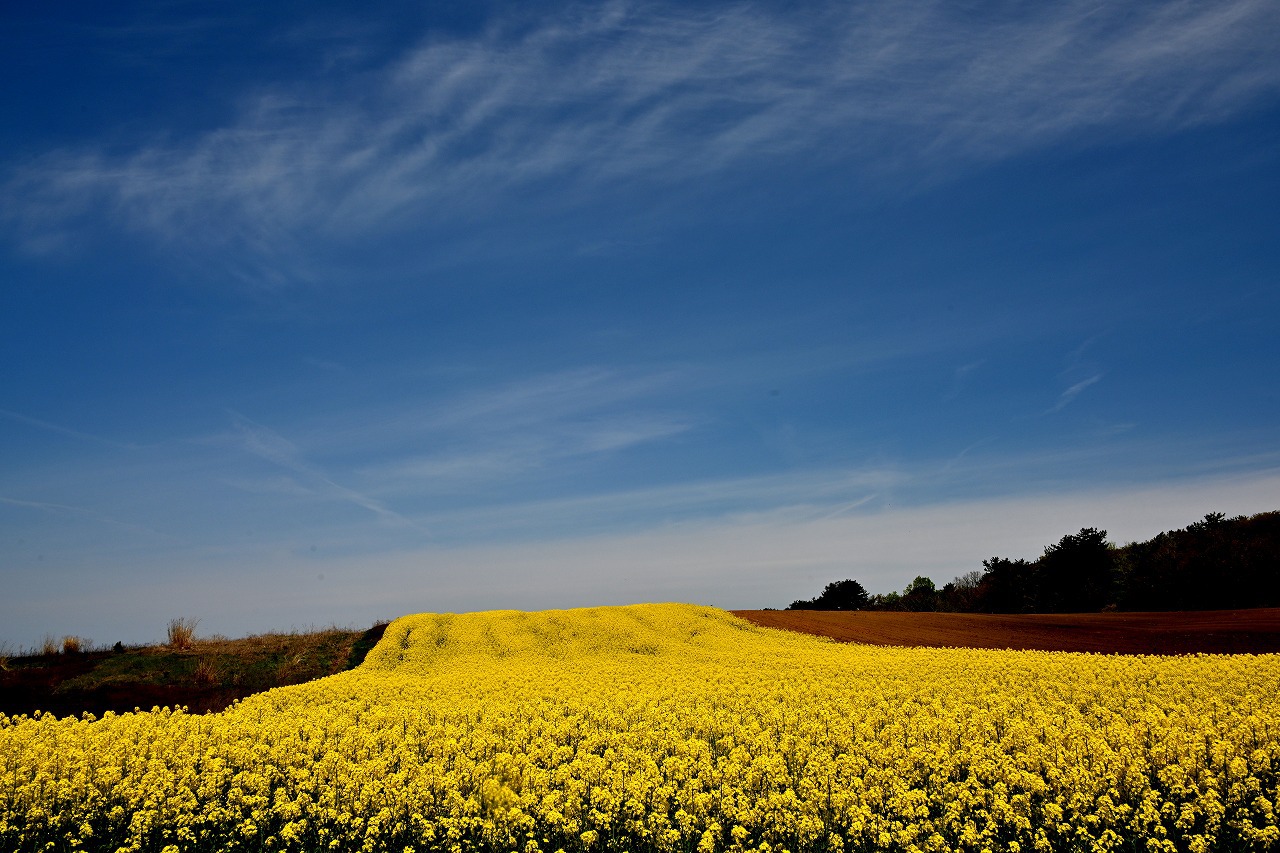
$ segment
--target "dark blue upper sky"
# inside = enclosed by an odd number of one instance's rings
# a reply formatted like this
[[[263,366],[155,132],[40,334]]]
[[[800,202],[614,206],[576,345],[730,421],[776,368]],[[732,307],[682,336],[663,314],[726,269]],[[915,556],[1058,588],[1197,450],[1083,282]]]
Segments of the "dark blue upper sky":
[[[0,642],[31,644],[45,631],[107,641],[152,638],[178,614],[228,633],[408,612],[677,599],[729,606],[782,605],[848,575],[881,592],[928,573],[941,583],[995,553],[1026,557],[1080,525],[1107,527],[1118,542],[1182,526],[1209,511],[1256,512],[1280,506],[1280,342],[1280,10],[1273,3],[1232,0],[1200,4],[953,4],[929,2],[705,4],[342,4],[84,3],[5,8],[0,36],[0,544]]]

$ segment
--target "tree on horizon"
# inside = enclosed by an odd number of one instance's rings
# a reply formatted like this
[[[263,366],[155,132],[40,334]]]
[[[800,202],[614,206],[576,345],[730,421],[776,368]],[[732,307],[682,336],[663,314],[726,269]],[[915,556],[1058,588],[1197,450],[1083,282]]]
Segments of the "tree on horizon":
[[[866,606],[869,600],[869,595],[863,586],[856,580],[847,579],[828,584],[816,599],[795,601],[787,608],[793,610],[859,610]]]

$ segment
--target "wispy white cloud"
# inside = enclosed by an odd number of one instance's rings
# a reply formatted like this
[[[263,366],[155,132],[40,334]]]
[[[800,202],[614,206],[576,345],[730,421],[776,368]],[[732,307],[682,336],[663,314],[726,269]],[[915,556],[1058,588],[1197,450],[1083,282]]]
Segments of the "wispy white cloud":
[[[966,386],[969,375],[981,367],[987,362],[984,358],[976,361],[955,367],[950,387],[943,397],[944,402],[957,398]]]
[[[525,425],[587,415],[609,410],[618,404],[632,402],[671,388],[680,378],[677,370],[658,370],[627,372],[601,367],[584,367],[575,369],[539,374],[494,387],[481,388],[439,404],[415,422],[417,426],[433,429],[508,429],[515,425]]]
[[[986,440],[964,449],[958,456],[945,461],[885,462],[857,467],[791,471],[753,477],[721,477],[531,501],[507,501],[480,507],[436,510],[424,516],[424,522],[455,533],[458,541],[476,542],[494,538],[528,540],[552,538],[568,530],[583,536],[655,526],[692,527],[710,523],[748,524],[763,519],[801,524],[842,516],[871,517],[893,512],[991,500],[1016,500],[1055,493],[1158,491],[1164,482],[1173,495],[1205,483],[1277,483],[1280,455],[1275,453],[1234,457],[1222,452],[1211,461],[1185,465],[1176,477],[1170,477],[1164,459],[1181,454],[1189,456],[1206,448],[1180,443],[1142,447],[1120,442],[1020,452],[972,452]],[[1266,509],[1266,489],[1261,486],[1250,493],[1259,510]],[[1270,501],[1280,508],[1280,492],[1272,491]],[[1156,460],[1153,468],[1144,459]]]
[[[89,513],[88,510],[63,504],[50,502],[24,500],[2,496],[0,496],[0,503],[16,507],[40,510],[45,512],[66,513]]]
[[[354,469],[365,493],[388,497],[489,482],[580,459],[605,456],[678,436],[697,427],[698,415],[675,409],[669,396],[689,389],[690,376],[673,368],[626,371],[594,366],[537,374],[512,381],[418,399],[410,397],[375,411],[362,410],[356,419],[344,413],[337,422],[299,426],[309,448],[317,455],[364,459]]]
[[[344,501],[356,505],[398,525],[420,529],[419,525],[387,507],[382,503],[360,492],[337,483],[320,468],[305,459],[301,449],[275,431],[233,412],[233,432],[224,438],[229,439],[241,450],[300,476],[307,482],[307,486],[319,497]],[[297,494],[299,489],[306,488],[295,482],[289,484],[291,493]]]
[[[537,466],[541,458],[540,446],[481,450],[462,449],[452,452],[410,456],[362,468],[360,472],[368,481],[376,483],[380,494],[394,493],[400,489],[419,493],[425,484],[443,484],[452,485],[489,481],[519,474]]]
[[[292,476],[283,475],[272,477],[254,477],[238,476],[221,478],[221,482],[240,491],[254,494],[291,496],[301,498],[311,498],[316,496],[315,490],[304,485]]]
[[[399,395],[394,402],[360,410],[355,418],[344,412],[332,421],[319,416],[310,428],[300,428],[308,446],[317,452],[354,451],[390,447],[459,433],[471,439],[499,433],[529,437],[545,427],[614,416],[619,411],[652,402],[657,397],[689,385],[688,372],[668,367],[628,370],[597,366],[542,372],[497,382],[480,372],[467,375],[464,387],[451,380],[446,391]],[[411,373],[403,380],[409,382],[418,377]]]
[[[687,422],[665,418],[644,417],[592,423],[570,433],[576,444],[583,452],[594,453],[615,451],[679,435],[692,427]]]
[[[1055,405],[1048,410],[1047,414],[1051,414],[1060,411],[1075,400],[1083,391],[1100,381],[1102,376],[1099,374],[1087,378],[1071,385],[1061,393]]]
[[[412,455],[363,467],[359,472],[380,495],[406,490],[417,493],[434,485],[454,486],[511,477],[577,458],[610,453],[676,436],[691,429],[690,423],[673,419],[642,416],[615,416],[608,419],[579,423],[543,423],[534,434],[490,428],[487,436],[472,436],[470,441],[433,453]]]
[[[791,472],[759,476],[710,478],[651,486],[587,491],[569,496],[533,499],[508,499],[477,506],[433,509],[424,513],[421,521],[433,529],[448,531],[450,542],[477,542],[495,539],[528,541],[551,539],[573,531],[582,536],[653,526],[695,526],[713,518],[749,519],[764,514],[797,522],[881,507],[895,489],[912,487],[917,476],[887,465],[857,469]],[[385,486],[393,494],[406,495],[425,488],[422,482],[389,480]]]
[[[114,527],[133,533],[139,533],[176,542],[177,538],[158,531],[148,526],[128,521],[124,521],[95,509],[55,502],[21,499],[0,495],[0,504],[17,509],[30,510],[55,516],[85,519]]]
[[[118,441],[67,427],[8,410],[0,409],[0,417],[44,431],[92,443],[120,449],[138,449],[138,445],[131,443]]]
[[[872,171],[944,175],[961,163],[998,159],[1068,138],[1157,133],[1223,120],[1280,91],[1280,8],[1267,0],[1104,5],[1088,2],[1016,5],[980,15],[937,0],[838,5],[787,16],[752,6],[677,6],[617,3],[567,8],[554,18],[498,21],[477,38],[430,38],[386,67],[343,85],[278,82],[249,95],[237,120],[203,135],[174,140],[159,134],[120,154],[85,145],[57,150],[9,171],[4,215],[31,244],[44,244],[86,212],[101,210],[138,231],[167,238],[248,249],[262,267],[306,277],[299,241],[352,237],[484,215],[497,204],[533,194],[542,206],[577,202],[630,182],[673,187],[749,165],[802,155]]]
[[[995,436],[989,436],[969,444],[963,448],[954,456],[946,461],[941,468],[942,473],[949,472],[964,461],[972,452],[982,446],[990,444],[997,440]]]

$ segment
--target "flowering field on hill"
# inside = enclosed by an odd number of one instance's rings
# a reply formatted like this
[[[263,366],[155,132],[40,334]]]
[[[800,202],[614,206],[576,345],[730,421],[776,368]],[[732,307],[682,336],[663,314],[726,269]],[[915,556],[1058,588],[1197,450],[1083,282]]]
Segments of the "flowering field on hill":
[[[409,616],[395,621],[359,670],[254,696],[218,715],[165,710],[90,718],[0,718],[0,849],[15,851],[518,851],[787,851],[1280,850],[1280,658],[1269,655],[1162,657],[852,646],[756,627],[718,610],[683,604],[581,610]]]

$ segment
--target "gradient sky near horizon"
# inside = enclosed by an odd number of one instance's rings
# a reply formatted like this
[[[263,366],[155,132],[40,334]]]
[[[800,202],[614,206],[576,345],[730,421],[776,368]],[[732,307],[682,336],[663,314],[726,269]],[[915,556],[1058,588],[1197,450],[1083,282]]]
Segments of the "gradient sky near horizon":
[[[15,648],[70,633],[101,643],[158,640],[171,617],[200,618],[200,633],[234,634],[325,624],[359,625],[404,613],[684,600],[732,608],[783,606],[845,576],[885,593],[924,573],[940,584],[993,556],[1028,557],[1080,526],[1104,527],[1118,544],[1187,525],[1212,510],[1242,515],[1280,507],[1280,6],[1270,0],[1024,4],[873,0],[863,3],[337,3],[171,2],[7,4],[0,18],[0,642]]]

